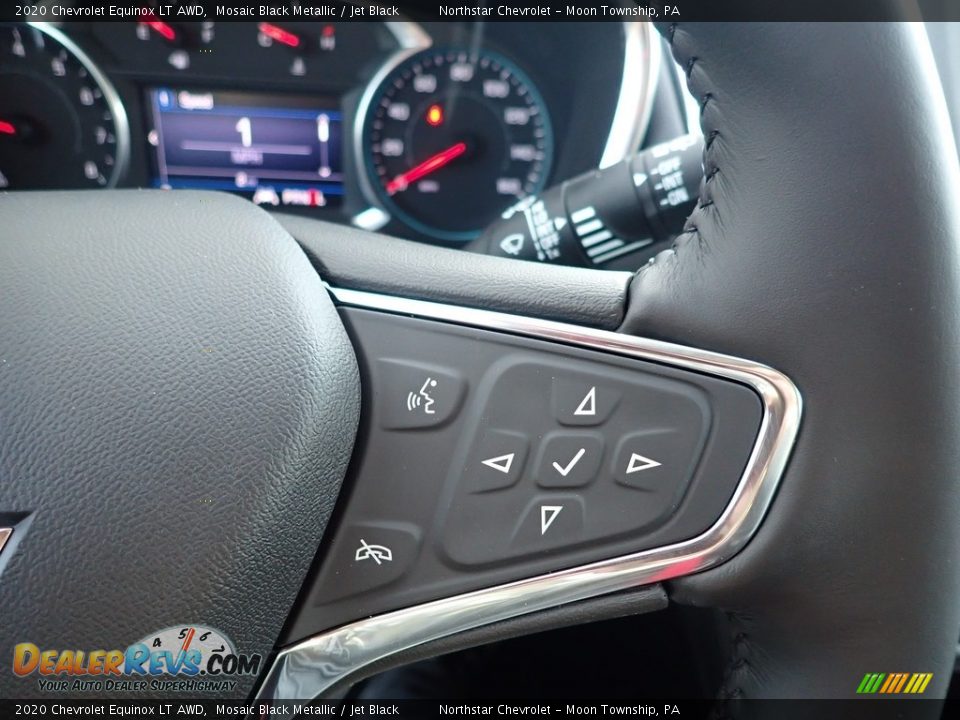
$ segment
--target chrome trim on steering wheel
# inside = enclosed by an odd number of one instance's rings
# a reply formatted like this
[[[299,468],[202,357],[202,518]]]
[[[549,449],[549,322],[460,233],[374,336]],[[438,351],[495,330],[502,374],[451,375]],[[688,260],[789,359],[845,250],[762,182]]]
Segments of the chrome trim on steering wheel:
[[[0,528],[0,551],[2,551],[5,544],[12,532],[11,528]]]
[[[792,449],[800,424],[803,401],[795,384],[780,372],[751,361],[649,339],[543,320],[344,289],[329,288],[337,304],[430,319],[538,338],[626,356],[716,376],[744,384],[755,390],[765,408],[756,443],[732,499],[716,523],[703,534],[686,541],[447,598],[364,619],[328,631],[280,651],[258,692],[258,699],[282,700],[314,698],[377,661],[426,643],[508,619],[570,603],[698,572],[722,563],[741,550],[758,529],[772,501]]]

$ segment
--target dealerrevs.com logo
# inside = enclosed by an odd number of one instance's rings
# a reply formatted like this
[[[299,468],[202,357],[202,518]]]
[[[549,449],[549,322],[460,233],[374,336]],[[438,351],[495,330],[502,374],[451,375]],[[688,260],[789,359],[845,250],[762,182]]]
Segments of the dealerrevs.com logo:
[[[43,649],[28,641],[14,646],[13,673],[20,677],[37,676],[39,690],[57,692],[135,692],[148,690],[166,692],[228,692],[237,686],[236,676],[256,675],[261,668],[261,655],[238,653],[229,637],[214,629],[197,625],[187,625],[167,628],[149,635],[122,650]]]

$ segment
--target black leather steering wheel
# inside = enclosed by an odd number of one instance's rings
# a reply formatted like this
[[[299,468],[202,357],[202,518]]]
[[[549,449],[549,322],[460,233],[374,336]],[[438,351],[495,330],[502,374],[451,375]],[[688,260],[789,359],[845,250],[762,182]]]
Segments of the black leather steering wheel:
[[[218,628],[264,659],[260,674],[243,675],[223,696],[244,697],[255,691],[321,543],[353,450],[363,396],[350,340],[323,284],[592,326],[758,361],[786,373],[804,396],[804,416],[789,464],[757,533],[737,555],[704,572],[668,581],[671,601],[726,610],[732,646],[722,697],[853,697],[864,672],[932,672],[926,698],[946,694],[960,622],[960,565],[950,560],[960,538],[958,409],[960,405],[958,162],[924,32],[913,24],[744,24],[662,26],[701,106],[706,147],[700,201],[679,241],[634,275],[548,267],[431,248],[303,219],[276,221],[252,205],[220,194],[177,192],[17,193],[0,196],[0,524],[14,529],[0,555],[0,657],[27,639],[40,648],[120,648],[154,630],[194,622]],[[35,679],[2,672],[0,695],[14,697],[35,692]],[[394,655],[392,661],[457,646],[455,636]],[[512,633],[510,623],[499,623],[487,638]]]

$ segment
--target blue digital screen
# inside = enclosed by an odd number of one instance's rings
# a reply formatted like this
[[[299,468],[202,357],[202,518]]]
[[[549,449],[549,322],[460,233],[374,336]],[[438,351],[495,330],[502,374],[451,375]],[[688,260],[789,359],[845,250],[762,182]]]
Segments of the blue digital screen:
[[[319,207],[337,204],[343,195],[343,124],[338,102],[326,98],[220,91],[190,90],[161,87],[148,90],[153,126],[148,138],[155,151],[155,186],[169,188],[195,188],[224,190],[241,194],[264,206]]]

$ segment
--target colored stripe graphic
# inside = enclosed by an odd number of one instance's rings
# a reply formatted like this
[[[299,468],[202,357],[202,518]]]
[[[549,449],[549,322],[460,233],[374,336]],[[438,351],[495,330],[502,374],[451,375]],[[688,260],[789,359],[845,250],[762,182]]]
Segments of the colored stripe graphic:
[[[898,674],[894,673],[889,675],[886,680],[880,688],[879,692],[883,694],[888,693],[891,685],[896,683],[899,678]]]
[[[864,678],[857,690],[857,693],[864,694],[871,694],[876,693],[886,676],[884,673],[868,673]]]
[[[856,694],[920,694],[924,692],[932,679],[933,673],[866,673],[857,688]]]

